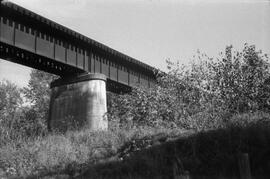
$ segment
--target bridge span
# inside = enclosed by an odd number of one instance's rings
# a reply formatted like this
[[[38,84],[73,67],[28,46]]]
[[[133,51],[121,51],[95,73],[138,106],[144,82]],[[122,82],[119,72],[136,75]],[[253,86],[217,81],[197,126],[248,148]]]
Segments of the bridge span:
[[[83,35],[24,8],[13,3],[9,2],[1,1],[0,6],[0,58],[54,74],[61,76],[51,84],[52,90],[50,106],[50,117],[48,121],[49,128],[60,130],[69,126],[68,123],[82,127],[87,127],[91,129],[106,129],[108,124],[105,114],[107,110],[106,101],[106,91],[116,92],[116,93],[129,91],[133,87],[143,86],[149,88],[155,84],[155,79],[154,68]]]

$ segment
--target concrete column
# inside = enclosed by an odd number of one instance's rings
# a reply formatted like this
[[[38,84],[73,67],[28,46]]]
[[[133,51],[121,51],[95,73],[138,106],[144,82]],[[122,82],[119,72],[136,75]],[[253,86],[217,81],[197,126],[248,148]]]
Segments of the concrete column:
[[[68,130],[77,129],[87,128],[91,130],[107,130],[108,126],[108,122],[106,114],[107,110],[106,91],[106,76],[102,74],[86,74],[75,77],[55,80],[55,81],[51,83],[52,92],[51,93],[50,110],[50,114],[48,122],[48,126],[50,130],[55,131],[59,131],[64,132]]]

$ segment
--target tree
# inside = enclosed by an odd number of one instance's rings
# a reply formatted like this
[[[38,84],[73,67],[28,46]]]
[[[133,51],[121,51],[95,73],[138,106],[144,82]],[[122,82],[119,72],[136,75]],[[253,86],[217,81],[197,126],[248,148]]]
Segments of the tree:
[[[155,88],[145,90],[139,89],[134,89],[132,93],[124,96],[117,96],[109,109],[109,113],[110,119],[118,119],[120,124],[130,121],[135,125],[152,125],[175,124],[180,127],[199,129],[214,128],[224,126],[229,116],[238,113],[269,109],[270,89],[270,79],[268,56],[261,53],[261,51],[256,51],[255,46],[245,44],[243,50],[239,52],[234,50],[232,46],[227,46],[224,53],[221,53],[218,58],[211,58],[199,51],[190,65],[186,66],[167,60],[168,70],[167,74],[160,72],[158,74],[158,82]]]
[[[5,118],[9,116],[12,117],[17,109],[20,108],[23,102],[21,94],[21,89],[19,88],[14,84],[9,81],[5,80],[5,81],[0,82],[0,109],[1,117]]]
[[[17,121],[20,119],[21,115],[20,111],[21,111],[23,101],[21,93],[21,89],[19,88],[14,84],[9,81],[5,80],[5,81],[0,82],[0,146],[5,144],[6,143],[7,143],[12,139],[16,137],[16,131],[14,130],[14,126],[16,126]]]
[[[269,89],[270,85],[266,83],[269,79],[270,75],[269,68],[268,56],[260,51],[256,51],[255,46],[251,45],[245,44],[244,48],[241,52],[233,51],[232,46],[227,46],[224,54],[214,62],[211,63],[209,68],[213,75],[211,81],[208,81],[209,87],[210,85],[213,93],[221,99],[227,105],[229,110],[234,113],[239,112],[262,110],[270,107],[265,103],[270,96]]]
[[[50,85],[51,81],[57,78],[57,76],[41,71],[34,69],[33,68],[30,75],[30,79],[28,83],[28,87],[24,88],[24,94],[31,104],[31,115],[34,115],[37,121],[42,127],[43,129],[47,129],[47,121],[49,108],[50,94]]]

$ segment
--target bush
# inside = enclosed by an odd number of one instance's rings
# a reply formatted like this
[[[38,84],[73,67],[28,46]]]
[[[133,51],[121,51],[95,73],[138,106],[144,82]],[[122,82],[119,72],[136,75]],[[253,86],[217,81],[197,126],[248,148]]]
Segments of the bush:
[[[261,51],[256,51],[255,46],[250,46],[246,44],[241,52],[233,51],[232,46],[226,47],[225,53],[216,59],[210,58],[206,55],[199,52],[190,66],[180,66],[179,63],[173,63],[167,60],[169,73],[165,74],[157,71],[158,83],[152,89],[135,88],[130,94],[113,96],[109,106],[108,114],[112,124],[116,124],[131,128],[135,126],[146,126],[180,127],[180,128],[202,130],[223,127],[228,124],[228,118],[235,114],[240,113],[260,111],[268,111],[270,107],[268,103],[270,98],[270,86],[269,82],[270,76],[269,69],[268,56],[261,53]]]
[[[4,81],[0,82],[0,146],[4,145],[4,144],[9,142],[11,140],[15,139],[16,135],[16,130],[14,130],[15,123],[20,119],[21,115],[20,111],[22,103],[21,89],[19,88],[14,84],[8,81]]]
[[[162,88],[157,87],[157,88],[147,90],[139,88],[135,88],[130,94],[122,95],[118,95],[112,94],[110,105],[108,108],[109,110],[108,112],[110,121],[120,125],[118,127],[125,127],[132,128],[136,126],[145,126],[156,127],[166,125],[163,123],[165,120],[168,126],[173,122],[172,109],[170,109],[171,103],[169,96],[166,96]]]

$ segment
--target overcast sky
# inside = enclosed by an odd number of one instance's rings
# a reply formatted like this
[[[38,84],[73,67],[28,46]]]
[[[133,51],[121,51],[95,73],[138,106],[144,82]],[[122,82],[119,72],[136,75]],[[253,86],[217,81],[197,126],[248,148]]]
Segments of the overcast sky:
[[[270,55],[270,2],[267,0],[212,0],[154,0],[82,0],[9,0],[24,7],[100,42],[152,66],[165,70],[166,66],[165,59],[169,59],[183,63],[187,63],[192,57],[198,49],[208,55],[213,57],[217,56],[220,51],[224,51],[225,45],[232,45],[237,49],[242,50],[244,43],[255,44],[257,48]],[[0,81],[4,78],[12,81],[21,86],[26,85],[29,78],[29,68],[0,60]]]

